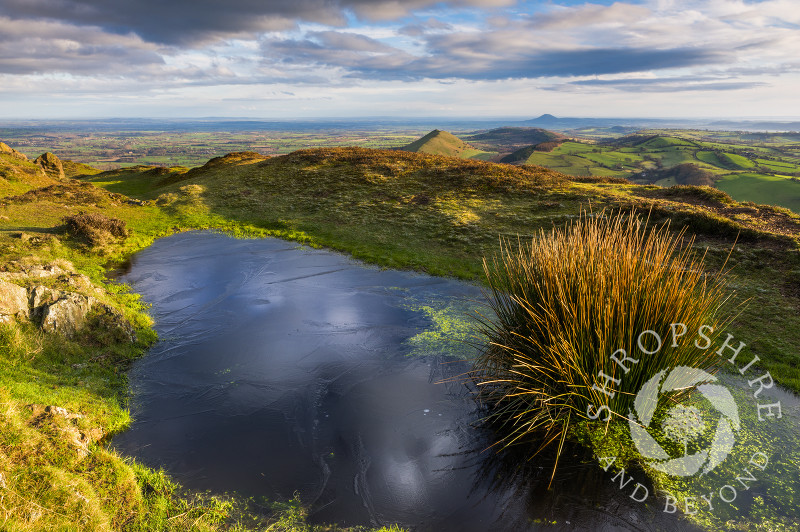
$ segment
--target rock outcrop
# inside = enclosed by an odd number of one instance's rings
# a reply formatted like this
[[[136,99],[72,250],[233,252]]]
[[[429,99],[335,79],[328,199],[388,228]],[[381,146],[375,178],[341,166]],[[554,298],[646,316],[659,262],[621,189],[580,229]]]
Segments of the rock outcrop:
[[[3,153],[9,155],[14,158],[24,161],[29,161],[28,157],[24,154],[10,147],[6,144],[0,141],[0,153]]]
[[[17,272],[0,272],[0,323],[9,322],[15,319],[29,319],[47,332],[61,334],[68,337],[76,337],[88,325],[100,328],[107,333],[112,334],[116,341],[134,342],[136,338],[134,328],[119,311],[103,303],[94,296],[102,297],[102,290],[93,285],[87,276],[66,270],[56,265],[36,265],[23,267]],[[64,290],[39,284],[26,288],[11,282],[30,283],[35,280],[46,280],[68,289]]]
[[[47,152],[34,159],[34,163],[41,166],[47,176],[53,179],[61,181],[65,179],[65,175],[63,165],[60,159],[55,154]]]
[[[83,275],[73,272],[74,266],[70,263],[66,261],[60,261],[64,267],[54,264],[40,265],[42,264],[30,265],[21,264],[13,260],[8,266],[19,271],[4,272],[0,272],[0,281],[9,279],[20,280],[31,278],[51,278],[65,275],[87,277]],[[17,237],[24,240],[34,238],[24,233],[19,233]]]

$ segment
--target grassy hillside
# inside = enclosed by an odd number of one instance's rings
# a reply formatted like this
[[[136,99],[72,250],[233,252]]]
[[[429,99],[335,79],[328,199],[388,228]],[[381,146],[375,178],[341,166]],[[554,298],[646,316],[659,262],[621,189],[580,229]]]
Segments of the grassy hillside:
[[[87,178],[99,185],[149,201],[178,217],[200,212],[226,220],[237,220],[267,231],[346,251],[360,258],[386,266],[419,269],[436,274],[472,278],[481,278],[481,257],[493,253],[499,235],[529,235],[538,228],[567,223],[582,207],[651,210],[653,220],[671,219],[676,229],[685,226],[700,237],[700,247],[708,246],[721,261],[738,234],[743,251],[733,257],[745,294],[758,300],[748,318],[741,322],[755,336],[765,336],[760,327],[749,329],[748,319],[762,324],[765,305],[789,321],[798,319],[782,310],[798,304],[790,295],[791,280],[777,289],[762,268],[749,269],[758,256],[777,257],[775,276],[794,276],[792,263],[797,259],[796,242],[800,229],[800,216],[778,209],[738,203],[722,192],[708,187],[681,186],[670,188],[604,182],[603,178],[585,178],[574,182],[569,176],[539,167],[520,167],[405,152],[345,148],[298,151],[286,156],[267,158],[253,154],[234,154],[194,170],[177,169],[157,176],[152,169],[122,170]],[[785,362],[787,356],[786,341],[800,349],[800,340],[780,330],[761,341],[765,360],[774,355]],[[800,389],[800,370],[788,364],[779,366],[785,382]]]
[[[53,184],[53,180],[49,178],[41,167],[28,160],[26,156],[19,152],[0,142],[0,197],[22,193],[30,189]]]
[[[538,229],[567,224],[584,209],[635,209],[655,223],[669,220],[675,230],[685,227],[697,237],[695,246],[712,270],[723,265],[736,238],[740,242],[727,264],[734,268],[729,283],[739,299],[752,298],[749,305],[732,326],[780,383],[800,391],[800,297],[799,216],[780,209],[737,202],[714,188],[685,186],[670,188],[616,182],[596,177],[576,178],[540,167],[503,165],[431,154],[349,148],[303,150],[271,159],[251,152],[230,154],[193,169],[141,167],[105,172],[1,198],[0,203],[0,269],[19,271],[24,265],[57,263],[86,275],[103,300],[124,314],[136,326],[137,342],[131,345],[108,335],[72,341],[41,331],[29,323],[10,323],[0,328],[3,437],[0,441],[0,473],[7,496],[2,517],[16,529],[67,528],[77,522],[83,530],[150,530],[200,528],[225,529],[243,518],[239,504],[231,500],[182,498],[164,476],[134,465],[105,449],[106,437],[127,424],[124,372],[130,359],[141,354],[154,335],[136,297],[104,279],[104,273],[156,238],[180,230],[209,227],[252,236],[275,236],[340,250],[372,263],[470,279],[482,279],[482,258],[496,253],[498,236],[527,238]],[[79,459],[51,425],[31,425],[29,404],[57,405],[82,414],[83,429],[103,427],[105,437],[91,444],[89,458]],[[128,235],[95,244],[67,231],[62,217],[84,211],[124,220]]]
[[[472,146],[446,131],[434,130],[421,138],[401,148],[404,151],[463,158],[476,158],[481,159],[496,154],[478,149]]]

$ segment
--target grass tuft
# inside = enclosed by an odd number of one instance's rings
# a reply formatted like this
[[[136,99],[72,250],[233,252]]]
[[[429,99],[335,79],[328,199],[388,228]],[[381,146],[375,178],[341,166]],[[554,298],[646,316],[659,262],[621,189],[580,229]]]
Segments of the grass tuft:
[[[723,274],[705,275],[702,257],[696,257],[691,250],[691,239],[684,243],[683,233],[670,233],[667,225],[651,228],[634,213],[585,214],[563,229],[541,230],[530,243],[502,241],[499,256],[484,261],[490,316],[482,319],[482,333],[489,342],[474,365],[473,375],[479,386],[479,398],[491,408],[486,419],[499,428],[501,446],[523,441],[537,441],[535,454],[553,442],[563,440],[571,425],[599,413],[604,405],[611,413],[600,418],[607,421],[627,416],[636,393],[646,380],[662,369],[680,366],[714,369],[713,352],[694,348],[690,340],[673,348],[669,341],[672,323],[685,323],[688,337],[702,325],[710,325],[717,334],[726,321],[722,308],[728,299],[722,283]],[[655,331],[664,341],[660,351],[646,355],[636,350],[638,335],[645,330]],[[609,358],[620,348],[639,363],[627,362],[628,373]],[[656,347],[655,338],[647,334],[642,343],[649,352]],[[599,372],[619,380],[619,384],[605,382]],[[601,390],[612,390],[613,398]]]

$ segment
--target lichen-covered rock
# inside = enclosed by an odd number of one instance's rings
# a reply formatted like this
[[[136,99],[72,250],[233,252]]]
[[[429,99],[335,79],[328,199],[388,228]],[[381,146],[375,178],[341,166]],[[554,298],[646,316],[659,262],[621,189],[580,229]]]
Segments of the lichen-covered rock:
[[[26,272],[28,277],[41,278],[46,278],[58,276],[66,274],[66,271],[57,265],[38,265],[30,267]]]
[[[97,299],[103,297],[103,290],[92,283],[88,276],[72,271],[74,267],[66,261],[59,265],[52,264],[44,265],[38,264],[32,265],[12,264],[18,271],[0,273],[0,323],[7,322],[19,317],[29,318],[47,332],[61,334],[68,337],[75,337],[85,326],[90,328],[82,333],[98,341],[111,343],[136,341],[135,329],[122,313]],[[34,279],[50,279],[49,283],[60,288],[37,285],[27,289],[10,282],[29,282]]]
[[[69,337],[74,336],[86,324],[88,314],[95,302],[95,299],[78,293],[64,293],[66,294],[51,304],[45,305],[41,313],[41,326],[44,331],[49,332],[62,334]]]
[[[60,279],[66,284],[83,292],[100,292],[101,290],[94,285],[89,277],[83,274],[74,273],[61,276]]]
[[[12,261],[4,265],[8,268],[15,271],[0,272],[0,280],[35,278],[47,278],[70,274],[73,274],[75,268],[67,261],[59,261],[62,266],[55,264],[37,264],[31,265],[21,264],[16,261]],[[18,233],[17,237],[21,239],[28,239],[37,238],[25,233]]]
[[[49,152],[46,152],[35,159],[34,163],[41,166],[47,176],[53,179],[60,180],[65,180],[65,175],[62,162],[57,156]]]
[[[7,322],[16,317],[29,317],[29,301],[27,289],[8,282],[0,281],[0,322]]]

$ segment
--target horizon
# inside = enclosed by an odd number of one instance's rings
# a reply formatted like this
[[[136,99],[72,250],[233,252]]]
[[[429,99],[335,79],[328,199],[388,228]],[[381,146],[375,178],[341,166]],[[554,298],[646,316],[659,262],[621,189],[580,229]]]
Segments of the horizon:
[[[198,121],[214,122],[219,121],[268,122],[283,123],[299,121],[310,122],[328,122],[337,121],[368,122],[385,121],[409,123],[424,123],[440,121],[463,122],[499,122],[506,121],[519,124],[527,122],[532,122],[545,116],[550,116],[558,120],[609,120],[693,122],[699,123],[724,122],[759,122],[792,123],[800,121],[800,115],[728,116],[723,117],[717,116],[632,116],[610,115],[554,115],[550,113],[543,113],[536,116],[528,115],[523,116],[495,115],[478,116],[460,115],[417,116],[379,115],[349,116],[345,115],[295,116],[278,117],[270,116],[212,116],[161,116],[151,115],[113,116],[66,116],[55,118],[37,118],[18,116],[2,118],[5,123],[24,122],[82,122],[123,121],[161,121],[165,122]]]
[[[792,120],[800,114],[795,96],[800,90],[800,8],[788,0],[718,0],[714,2],[654,0],[553,0],[416,0],[402,3],[391,0],[349,0],[253,3],[246,0],[207,3],[201,10],[189,0],[176,0],[166,5],[150,0],[132,3],[73,0],[51,3],[10,0],[0,5],[0,94],[3,120],[51,120],[128,118],[191,119],[240,116],[258,120],[361,119],[418,116],[480,120],[531,119],[546,113],[559,117],[730,120],[745,116],[757,120]]]

